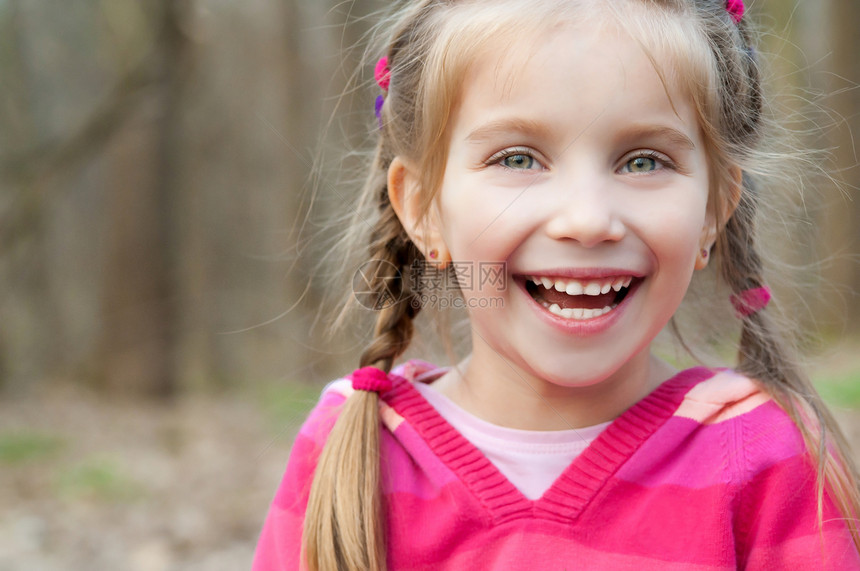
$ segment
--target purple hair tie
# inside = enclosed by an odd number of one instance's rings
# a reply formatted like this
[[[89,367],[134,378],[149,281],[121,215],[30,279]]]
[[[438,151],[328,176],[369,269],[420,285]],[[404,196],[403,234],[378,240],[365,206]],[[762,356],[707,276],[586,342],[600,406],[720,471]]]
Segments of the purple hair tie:
[[[364,367],[355,371],[348,376],[351,380],[353,389],[380,393],[388,391],[392,388],[392,383],[388,375],[383,371],[375,367]]]
[[[383,126],[381,114],[384,102],[384,96],[378,95],[375,101],[375,115],[378,121],[378,123],[380,130]]]
[[[742,318],[748,317],[765,308],[768,304],[772,297],[770,288],[765,287],[754,288],[743,291],[730,297],[730,300],[735,309],[737,317]]]
[[[745,12],[745,6],[742,0],[726,0],[726,10],[728,11],[735,23],[739,23],[743,17]]]

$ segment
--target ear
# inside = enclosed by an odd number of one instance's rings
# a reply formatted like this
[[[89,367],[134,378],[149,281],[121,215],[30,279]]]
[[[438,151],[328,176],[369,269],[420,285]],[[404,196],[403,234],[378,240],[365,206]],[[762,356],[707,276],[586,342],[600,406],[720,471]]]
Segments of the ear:
[[[711,251],[719,235],[734,213],[740,201],[743,190],[743,171],[737,165],[729,168],[729,174],[724,183],[727,187],[718,192],[713,205],[709,209],[700,240],[700,251],[696,258],[695,269],[702,270],[707,266]]]
[[[444,268],[450,261],[450,255],[441,233],[441,222],[437,211],[432,204],[429,212],[424,212],[420,180],[417,174],[417,169],[402,157],[397,156],[392,161],[388,171],[388,198],[396,214],[411,240],[424,255],[427,260],[435,262]]]

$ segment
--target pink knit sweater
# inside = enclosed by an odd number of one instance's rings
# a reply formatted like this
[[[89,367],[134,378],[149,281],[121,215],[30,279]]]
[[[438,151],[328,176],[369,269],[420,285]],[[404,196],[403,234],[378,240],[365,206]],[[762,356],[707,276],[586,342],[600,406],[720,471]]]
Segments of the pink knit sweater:
[[[817,521],[816,473],[798,431],[787,415],[749,379],[731,372],[696,368],[679,373],[616,419],[565,471],[538,501],[528,500],[473,446],[440,417],[412,385],[412,379],[428,370],[426,364],[412,361],[400,369],[392,390],[382,395],[382,454],[389,569],[561,570],[566,569],[625,570],[671,569],[860,570],[860,560],[841,517],[826,495],[822,528]],[[284,479],[274,499],[259,542],[253,569],[257,571],[300,569],[301,528],[317,457],[348,391],[328,389],[301,430],[293,448]]]

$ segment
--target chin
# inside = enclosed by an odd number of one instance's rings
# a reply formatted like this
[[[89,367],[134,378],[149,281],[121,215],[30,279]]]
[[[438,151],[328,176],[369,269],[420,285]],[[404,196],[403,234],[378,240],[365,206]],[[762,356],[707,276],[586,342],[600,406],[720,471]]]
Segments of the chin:
[[[546,382],[560,387],[575,388],[581,388],[592,387],[601,383],[612,377],[617,371],[617,369],[601,367],[583,368],[574,362],[573,364],[567,363],[561,363],[556,366],[548,368],[544,366],[534,372],[535,376]]]

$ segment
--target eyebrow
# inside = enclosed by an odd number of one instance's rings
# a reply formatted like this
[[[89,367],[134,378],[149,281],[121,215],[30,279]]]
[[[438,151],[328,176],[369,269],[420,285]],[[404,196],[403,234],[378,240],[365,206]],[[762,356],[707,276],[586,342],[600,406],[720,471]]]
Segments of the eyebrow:
[[[671,145],[690,151],[695,150],[696,146],[692,139],[681,131],[672,127],[657,125],[635,125],[630,128],[625,130],[620,134],[619,139],[661,139],[667,142]]]
[[[466,141],[470,143],[482,143],[495,138],[500,135],[513,133],[529,135],[546,135],[550,133],[551,129],[544,123],[532,120],[519,118],[506,118],[508,119],[495,120],[482,125],[470,132],[466,137]]]

